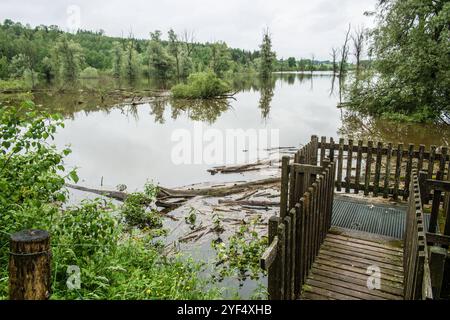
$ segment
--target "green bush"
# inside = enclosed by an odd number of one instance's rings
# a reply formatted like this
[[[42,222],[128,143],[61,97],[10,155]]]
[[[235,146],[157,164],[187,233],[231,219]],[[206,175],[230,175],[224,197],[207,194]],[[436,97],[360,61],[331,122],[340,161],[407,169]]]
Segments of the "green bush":
[[[94,78],[98,78],[99,76],[98,70],[96,68],[90,67],[86,67],[80,74],[80,78],[85,78],[89,79]]]
[[[171,90],[173,97],[177,98],[194,99],[203,99],[214,98],[222,96],[231,91],[231,89],[229,84],[223,80],[219,79],[213,72],[201,72],[197,73],[194,73],[189,76],[187,80],[187,84],[179,84],[174,86]]]

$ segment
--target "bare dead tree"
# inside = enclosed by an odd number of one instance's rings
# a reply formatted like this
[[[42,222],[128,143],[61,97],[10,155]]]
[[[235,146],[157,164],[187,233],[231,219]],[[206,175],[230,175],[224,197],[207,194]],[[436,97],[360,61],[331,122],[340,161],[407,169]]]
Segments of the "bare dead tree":
[[[331,53],[333,69],[333,74],[337,74],[338,71],[337,60],[338,49],[333,47]]]
[[[365,31],[363,27],[359,26],[354,32],[354,35],[352,35],[352,40],[354,49],[354,53],[356,60],[356,71],[357,75],[359,74],[361,65],[361,58],[364,46]]]
[[[348,42],[349,42],[350,37],[351,25],[349,24],[344,43],[341,49],[341,58],[339,72],[339,76],[342,77],[345,75],[345,70],[348,58],[349,48]]]
[[[183,37],[183,41],[186,47],[186,53],[188,57],[190,57],[195,44],[195,35],[194,31],[192,31],[184,30]]]

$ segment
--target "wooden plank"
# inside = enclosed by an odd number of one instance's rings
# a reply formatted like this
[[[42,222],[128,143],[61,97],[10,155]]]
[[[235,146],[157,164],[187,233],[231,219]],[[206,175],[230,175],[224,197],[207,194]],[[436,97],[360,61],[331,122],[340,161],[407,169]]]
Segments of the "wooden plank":
[[[329,272],[337,275],[344,276],[357,280],[361,280],[366,282],[368,278],[367,270],[360,269],[360,272],[355,272],[351,271],[330,266],[316,262],[313,267],[313,270],[321,270]],[[381,291],[401,295],[403,295],[403,286],[402,281],[394,281],[388,280],[384,278],[381,272],[380,273]],[[348,281],[354,281],[349,279]]]
[[[368,251],[367,246],[362,247],[362,246],[358,244],[354,244],[350,245],[327,239],[326,239],[324,243],[324,245],[353,251],[368,254],[366,255],[381,257],[386,257],[394,259],[402,262],[403,256],[402,254],[392,254],[392,250],[391,252],[381,251],[381,252],[377,250],[382,250],[383,249],[373,250],[369,250]]]
[[[356,243],[363,244],[368,246],[382,248],[399,252],[402,252],[402,249],[385,243],[383,243],[367,240],[362,239],[354,237],[349,237],[341,235],[330,233],[329,233],[327,237],[331,238],[338,239],[345,241],[350,241]]]
[[[322,279],[321,277],[316,276],[315,279],[308,279],[306,283],[311,286],[332,291],[336,293],[364,300],[385,300],[381,298],[376,296],[371,295],[351,289],[335,285],[325,282],[317,280],[317,278]]]
[[[372,153],[373,143],[374,142],[370,141],[368,143],[368,150],[366,160],[365,176],[364,191],[364,195],[366,195],[366,197],[369,193],[370,177],[371,173]]]
[[[316,293],[305,291],[302,296],[301,299],[302,300],[317,300],[321,301],[330,300],[336,300],[335,298],[324,296]]]
[[[396,157],[396,164],[394,182],[394,189],[393,196],[394,200],[397,200],[399,195],[399,188],[401,172],[402,156],[403,144],[398,144],[397,152]]]
[[[327,242],[339,244],[346,246],[350,246],[352,248],[359,248],[366,251],[371,253],[374,252],[387,255],[391,255],[399,257],[403,257],[403,252],[399,251],[376,247],[362,244],[354,242],[348,241],[344,241],[339,239],[335,239],[330,237],[327,237],[325,241]]]
[[[285,282],[285,292],[284,299],[286,300],[290,300],[292,295],[291,278],[291,265],[292,267],[291,260],[292,256],[291,255],[291,243],[292,245],[291,238],[291,217],[287,215],[284,219],[285,229],[285,264],[284,266],[285,274],[284,278]]]
[[[320,248],[328,253],[336,253],[348,256],[351,259],[356,258],[361,258],[379,263],[383,263],[398,267],[403,267],[402,259],[397,257],[387,256],[378,256],[358,251],[357,251],[352,248],[347,247],[343,248],[333,245],[325,244]]]
[[[391,171],[391,165],[392,147],[392,143],[388,143],[386,159],[386,167],[384,181],[384,185],[383,196],[384,198],[388,198],[389,192],[389,186]]]
[[[430,157],[428,161],[428,179],[432,179],[433,178],[434,164],[435,159],[436,155],[436,146],[434,145],[432,145],[430,151]]]
[[[321,144],[320,161],[320,165],[323,166],[323,162],[325,158],[325,154],[326,150],[325,148],[326,138],[327,137],[323,136],[321,138]]]
[[[346,184],[345,191],[346,193],[350,193],[350,188],[349,186],[351,182],[352,161],[352,159],[353,151],[352,153],[353,147],[353,140],[351,139],[349,139],[348,143],[349,147],[349,151],[347,152],[347,156],[346,175],[346,179],[345,177]]]
[[[309,286],[305,286],[304,293],[304,294],[308,293],[312,293],[323,296],[327,297],[334,300],[362,300],[354,297],[345,295],[319,287],[308,285]]]
[[[438,179],[427,179],[426,181],[428,190],[429,189],[437,190],[445,192],[450,192],[450,181],[443,181],[443,174],[442,172],[438,172]]]
[[[288,202],[288,195],[289,173],[289,163],[290,159],[289,156],[283,156],[282,159],[281,183],[280,200],[280,216],[282,219],[286,216],[287,212]]]
[[[286,259],[285,255],[286,251],[285,244],[285,238],[286,232],[285,225],[281,222],[278,226],[278,230],[279,246],[278,250],[280,257],[280,264],[281,268],[279,270],[278,280],[279,280],[277,288],[278,293],[277,296],[281,299],[279,300],[284,300],[285,298],[285,265],[286,267],[285,259]]]
[[[271,242],[270,243],[269,247],[266,249],[261,257],[260,262],[261,268],[264,270],[268,270],[272,264],[275,260],[277,255],[278,241],[278,237],[275,237],[273,241]]]
[[[329,148],[330,150],[330,154],[329,158],[333,163],[334,159],[335,143],[333,138],[330,138],[330,144]]]
[[[423,160],[428,160],[430,157],[430,152],[424,150],[423,153]],[[435,156],[435,161],[440,161],[442,156],[440,153],[436,153]],[[420,151],[414,151],[414,159],[419,159],[420,155]],[[363,146],[362,151],[363,154],[368,152],[368,148],[367,146]],[[404,149],[402,153],[403,157],[407,157],[408,155],[408,151]],[[382,155],[386,155],[387,151],[387,149],[385,146],[382,150]],[[326,142],[325,147],[326,150],[330,149],[330,144]],[[344,144],[344,149],[343,147],[344,152],[348,151],[348,145]],[[357,152],[357,147],[355,144],[353,147],[353,152]],[[448,161],[450,160],[448,154],[444,161]],[[321,145],[319,142],[319,147],[321,147]]]
[[[296,209],[294,208],[290,211],[290,215],[291,221],[290,220],[291,228],[291,233],[290,238],[291,236],[290,242],[291,240],[290,247],[291,262],[290,275],[290,281],[291,299],[295,300],[296,296],[295,287],[295,279],[298,274],[296,268],[296,257],[297,249],[296,251],[297,241],[297,222]]]
[[[359,188],[360,182],[361,171],[362,161],[362,151],[363,141],[361,140],[358,141],[357,152],[356,168],[355,179],[355,183],[356,187],[354,189],[354,193],[357,194],[359,193],[360,186]]]
[[[442,193],[440,189],[434,189],[432,203],[428,232],[432,233],[436,233],[437,229],[438,217],[440,207],[441,193]],[[437,175],[437,182],[444,182],[438,180],[443,179],[443,172],[438,170]],[[431,187],[432,184],[427,181],[428,187]],[[428,181],[432,181],[434,180],[430,180]],[[450,184],[449,182],[449,186],[450,188]]]
[[[382,156],[381,151],[383,147],[383,144],[380,142],[377,143],[376,156],[376,164],[375,168],[374,185],[374,190],[373,194],[375,197],[378,196],[379,191],[381,168]]]
[[[323,248],[322,248],[320,252],[323,256],[323,257],[327,256],[328,257],[344,260],[350,261],[352,263],[358,262],[367,264],[367,267],[372,265],[376,265],[380,267],[394,271],[400,272],[404,271],[402,266],[395,265],[389,262],[381,262],[371,259],[359,257],[354,255],[350,255],[346,253],[344,253],[333,251],[327,250]]]
[[[260,266],[264,269],[268,268],[268,287],[269,299],[274,300],[280,300],[280,293],[278,287],[280,282],[279,276],[281,272],[282,265],[281,264],[280,254],[278,250],[280,246],[278,239],[278,227],[280,218],[276,216],[272,216],[269,220],[269,243],[273,244],[276,241],[276,253],[274,261],[265,266]]]
[[[337,191],[341,191],[342,184],[342,180],[343,162],[343,153],[344,139],[342,138],[340,138],[339,142],[338,161],[337,182],[336,187],[337,185]]]
[[[418,161],[417,170],[420,171],[423,169],[423,165],[425,150],[425,145],[421,144],[420,146],[419,144],[419,148]]]
[[[374,289],[372,290],[367,287],[367,280],[361,280],[339,274],[334,274],[334,273],[313,268],[311,274],[310,279],[321,281],[333,285],[345,288],[359,292],[367,294],[372,295],[378,298],[390,300],[398,300],[402,299],[402,289],[396,289],[392,288],[390,292],[383,291]]]
[[[409,195],[409,187],[411,178],[412,166],[414,154],[414,144],[409,144],[408,150],[407,163],[405,177],[405,188],[404,186],[405,191],[403,195],[403,200],[405,200],[406,201]]]
[[[315,263],[325,266],[336,268],[343,271],[349,271],[367,276],[367,267],[370,265],[361,264],[357,262],[356,263],[352,263],[348,261],[342,262],[337,259],[330,259],[327,257],[325,258],[319,255]],[[398,283],[399,285],[403,285],[403,273],[401,273],[381,268],[381,278],[389,281]]]
[[[299,202],[299,206],[298,209],[300,213],[300,221],[301,225],[299,229],[300,229],[300,240],[301,238],[299,249],[300,251],[298,257],[298,262],[300,270],[299,288],[303,285],[306,278],[307,271],[306,266],[306,253],[307,255],[306,242],[307,236],[306,213],[304,201],[304,198],[302,197]]]
[[[428,244],[433,245],[437,245],[450,246],[450,236],[437,234],[433,233],[426,233],[426,239]]]

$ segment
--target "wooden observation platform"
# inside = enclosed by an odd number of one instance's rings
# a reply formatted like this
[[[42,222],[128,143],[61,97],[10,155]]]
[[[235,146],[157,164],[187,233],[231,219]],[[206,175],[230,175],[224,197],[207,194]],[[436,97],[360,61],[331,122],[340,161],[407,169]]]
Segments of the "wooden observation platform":
[[[271,217],[269,223],[269,246],[261,258],[261,266],[268,271],[269,299],[356,300],[442,299],[450,297],[450,261],[448,253],[450,242],[450,164],[447,148],[443,147],[439,150],[433,145],[427,150],[422,144],[416,149],[411,143],[405,150],[402,144],[397,145],[369,142],[365,146],[361,140],[356,143],[342,139],[337,143],[313,136],[310,142],[297,152],[293,160],[283,156],[279,215]]]

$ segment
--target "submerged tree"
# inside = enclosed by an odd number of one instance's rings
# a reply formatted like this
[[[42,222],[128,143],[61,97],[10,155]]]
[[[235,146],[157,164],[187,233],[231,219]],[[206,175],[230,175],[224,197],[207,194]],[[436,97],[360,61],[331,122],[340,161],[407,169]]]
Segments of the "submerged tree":
[[[344,42],[340,51],[341,57],[339,69],[339,73],[340,77],[344,77],[347,70],[346,71],[348,57],[349,51],[349,47],[348,43],[350,39],[350,36],[351,26],[349,23],[349,25]]]
[[[112,62],[113,71],[113,75],[116,79],[117,78],[121,77],[122,73],[123,65],[123,52],[122,45],[117,42],[114,42],[112,52],[113,61]]]
[[[54,49],[56,63],[59,67],[59,72],[62,79],[71,82],[73,82],[77,80],[84,61],[83,51],[80,45],[72,40],[68,40],[67,35],[61,36]]]
[[[134,35],[130,34],[127,42],[125,45],[125,51],[124,72],[126,77],[130,82],[133,81],[138,78],[139,74],[139,67],[138,54],[136,50],[136,41],[133,36]]]
[[[260,46],[260,53],[261,57],[260,68],[260,73],[263,78],[266,78],[271,77],[270,76],[273,71],[273,67],[276,57],[275,53],[272,50],[272,42],[270,34],[268,28],[264,31],[262,44]]]
[[[356,59],[356,73],[358,77],[360,73],[361,63],[361,59],[364,46],[364,43],[365,31],[363,27],[359,27],[354,31],[354,35],[352,35],[352,39],[354,50],[354,55]]]
[[[161,38],[161,33],[158,29],[154,32],[150,33],[151,39],[148,48],[148,57],[149,69],[150,73],[160,79],[167,79],[171,77],[173,73],[175,62],[173,57],[169,55],[165,47],[163,46]]]

